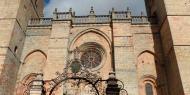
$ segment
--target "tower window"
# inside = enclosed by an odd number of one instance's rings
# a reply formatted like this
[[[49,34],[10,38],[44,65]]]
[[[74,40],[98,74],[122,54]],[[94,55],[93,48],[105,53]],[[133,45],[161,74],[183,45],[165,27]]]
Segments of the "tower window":
[[[14,53],[17,53],[18,49],[18,46],[15,46],[14,49]]]
[[[27,6],[25,4],[24,7],[25,11],[27,8]]]
[[[34,4],[37,9],[37,1],[39,0],[35,0],[34,3]]]
[[[153,95],[153,88],[152,84],[148,83],[145,84],[145,89],[146,95]]]

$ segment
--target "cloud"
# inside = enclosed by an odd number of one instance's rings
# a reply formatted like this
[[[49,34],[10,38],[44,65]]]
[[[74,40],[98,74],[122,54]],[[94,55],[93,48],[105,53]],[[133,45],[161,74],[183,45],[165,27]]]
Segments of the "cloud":
[[[53,12],[55,8],[58,8],[58,11],[68,11],[72,6],[72,8],[76,13],[76,15],[88,15],[90,10],[90,7],[93,6],[96,13],[97,14],[108,14],[109,10],[111,10],[113,6],[116,10],[121,10],[119,11],[126,10],[128,6],[129,7],[131,8],[134,15],[140,14],[141,11],[145,11],[145,9],[144,0],[50,0],[48,4],[45,7],[44,11],[45,17],[51,17]]]

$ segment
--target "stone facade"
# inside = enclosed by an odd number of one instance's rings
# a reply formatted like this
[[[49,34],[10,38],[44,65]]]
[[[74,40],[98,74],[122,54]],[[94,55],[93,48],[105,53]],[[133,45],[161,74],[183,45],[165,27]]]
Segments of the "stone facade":
[[[93,75],[97,75],[103,80],[108,79],[109,72],[115,72],[117,78],[123,82],[127,91],[128,95],[190,95],[190,72],[189,68],[190,46],[190,33],[188,32],[190,23],[188,22],[190,19],[189,15],[190,3],[188,0],[145,0],[148,13],[148,16],[132,16],[130,9],[119,11],[112,9],[107,15],[96,15],[92,7],[88,16],[76,16],[72,9],[67,12],[59,12],[56,8],[53,14],[53,18],[41,18],[43,15],[43,0],[0,0],[0,10],[2,14],[0,18],[0,95],[45,95],[50,95],[51,92],[56,95],[95,95],[89,91],[93,88],[84,84],[78,86],[72,84],[74,81],[68,81],[63,85],[55,85],[55,89],[51,87],[57,80],[61,80],[60,73],[64,73],[68,66],[71,66],[72,60],[76,58],[80,59],[82,65]],[[102,84],[98,87],[103,88],[100,92],[105,90],[105,84]],[[75,50],[79,50],[81,52],[75,52]]]

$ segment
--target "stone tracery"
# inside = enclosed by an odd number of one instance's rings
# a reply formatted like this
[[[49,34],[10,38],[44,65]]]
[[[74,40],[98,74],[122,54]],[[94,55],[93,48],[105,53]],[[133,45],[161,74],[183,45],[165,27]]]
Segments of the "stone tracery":
[[[91,50],[84,51],[86,52],[82,54],[81,59],[83,65],[88,68],[94,68],[100,65],[101,63],[102,57],[100,53],[98,51],[90,49]]]

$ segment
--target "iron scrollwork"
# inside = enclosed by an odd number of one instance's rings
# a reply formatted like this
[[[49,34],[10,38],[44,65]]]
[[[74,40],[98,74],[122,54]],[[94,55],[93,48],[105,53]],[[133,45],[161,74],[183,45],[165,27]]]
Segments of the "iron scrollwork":
[[[56,90],[56,86],[57,88],[62,82],[62,86],[63,85],[69,81],[75,85],[80,86],[80,84],[84,83],[87,87],[87,84],[90,88],[90,92],[91,90],[92,95],[124,95],[128,95],[126,90],[124,89],[124,85],[122,81],[119,80],[114,77],[109,77],[109,79],[105,80],[102,79],[99,72],[94,73],[90,72],[89,68],[86,68],[77,57],[77,55],[75,55],[75,58],[69,62],[68,63],[63,73],[59,73],[59,72],[56,73],[58,77],[55,78],[48,82],[49,83],[49,87],[47,87],[47,92],[50,93],[46,95],[55,95],[52,93]],[[104,90],[107,90],[109,88],[112,90],[114,88],[109,87],[105,88],[104,87],[106,86],[101,86],[107,84],[108,87],[110,84],[110,82],[112,86],[112,84],[116,84],[117,88],[119,92],[118,93],[120,94],[106,94],[107,91]],[[120,82],[121,84],[122,85],[118,85],[117,82]],[[77,54],[78,54],[76,50],[74,53]],[[65,92],[64,95],[67,95],[67,92]]]

